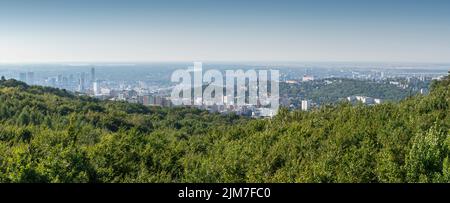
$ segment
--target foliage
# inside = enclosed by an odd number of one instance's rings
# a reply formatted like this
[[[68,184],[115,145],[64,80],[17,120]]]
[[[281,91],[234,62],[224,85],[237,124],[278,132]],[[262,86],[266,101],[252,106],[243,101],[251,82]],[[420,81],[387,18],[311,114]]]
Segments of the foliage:
[[[347,103],[324,106],[311,112],[294,111],[290,112],[283,108],[274,119],[248,119],[233,115],[212,114],[192,108],[158,108],[120,102],[101,101],[87,97],[79,97],[63,90],[28,85],[12,80],[1,80],[0,85],[0,182],[450,182],[450,98],[449,94],[450,80],[446,79],[432,85],[432,92],[426,96],[415,96],[397,103],[389,103],[373,106],[351,105]]]

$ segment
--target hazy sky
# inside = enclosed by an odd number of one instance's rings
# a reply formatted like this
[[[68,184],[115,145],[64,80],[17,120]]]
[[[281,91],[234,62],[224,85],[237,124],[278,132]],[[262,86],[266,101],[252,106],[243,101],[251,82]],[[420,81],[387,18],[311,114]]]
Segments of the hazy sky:
[[[43,62],[108,61],[112,62],[149,61],[335,61],[410,62],[450,62],[450,0],[361,0],[357,1],[339,0],[288,1],[284,0],[263,1],[237,0],[167,0],[156,1],[146,0],[38,0],[0,0],[0,62]]]

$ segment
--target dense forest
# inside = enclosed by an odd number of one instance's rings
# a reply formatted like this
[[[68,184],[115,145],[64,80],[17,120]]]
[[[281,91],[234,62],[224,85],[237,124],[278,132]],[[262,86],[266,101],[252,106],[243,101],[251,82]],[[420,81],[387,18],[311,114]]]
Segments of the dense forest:
[[[434,83],[428,96],[412,96],[398,103],[387,103],[373,106],[353,105],[344,102],[336,105],[325,105],[310,112],[280,110],[279,114],[273,119],[249,119],[231,115],[224,116],[189,108],[158,108],[120,102],[102,101],[87,97],[76,96],[63,90],[36,86],[29,86],[18,81],[1,79],[0,84],[0,182],[297,182],[450,182],[450,78]]]

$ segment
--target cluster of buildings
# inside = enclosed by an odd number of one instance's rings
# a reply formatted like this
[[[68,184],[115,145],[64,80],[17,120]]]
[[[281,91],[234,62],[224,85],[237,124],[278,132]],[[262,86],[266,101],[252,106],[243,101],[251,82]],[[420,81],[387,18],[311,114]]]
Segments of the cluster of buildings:
[[[347,97],[347,99],[349,102],[354,103],[360,102],[367,105],[381,104],[382,103],[382,99],[375,98],[364,96],[351,96]]]
[[[142,104],[146,106],[154,106],[167,107],[171,107],[173,106],[171,101],[169,97],[162,95],[155,94],[153,95],[146,94],[142,94],[137,91],[133,90],[124,90],[120,91],[113,91],[103,99],[107,99],[115,101],[125,101],[131,103],[135,103]],[[102,95],[105,96],[107,95]]]
[[[192,105],[183,105],[190,107],[208,111],[212,113],[216,113],[227,114],[233,113],[237,115],[252,117],[274,117],[277,112],[269,108],[265,108],[260,105],[254,105],[250,104],[240,105],[233,104],[232,102],[227,102],[227,96],[223,96],[223,100],[225,104],[221,105],[217,105],[212,103],[205,102],[203,103],[201,98],[192,98],[190,102]],[[112,91],[108,96],[104,95],[100,98],[116,101],[125,101],[131,103],[135,103],[142,104],[146,106],[173,107],[174,106],[169,95],[159,92],[151,94],[141,94],[137,91],[133,90],[123,90],[121,91]],[[194,105],[199,102],[204,104],[200,105]]]
[[[28,72],[24,73],[20,73],[19,76],[19,80],[26,83],[30,85],[34,85],[35,83],[35,79],[34,72]]]
[[[19,73],[19,80],[24,82],[30,85],[38,85],[54,87],[58,88],[65,89],[75,92],[86,93],[100,93],[100,89],[98,87],[95,74],[95,68],[91,68],[90,73],[81,72],[75,75],[73,74],[66,75],[60,74],[53,76],[46,77],[42,80],[36,80],[34,72],[23,72]]]
[[[193,106],[196,108],[209,111],[209,112],[214,113],[226,114],[235,113],[233,114],[244,116],[257,118],[266,117],[272,117],[276,115],[276,110],[274,110],[270,108],[265,108],[261,106],[249,104],[241,105],[218,105],[212,104],[214,105],[209,105]]]
[[[298,80],[290,79],[285,81],[285,83],[290,84],[297,84],[301,82],[315,81],[313,80],[315,79],[314,76],[305,74],[301,79],[302,80]]]
[[[171,88],[158,84],[147,85],[144,81],[135,81],[125,78],[102,80],[98,80],[96,76],[96,71],[93,66],[89,71],[76,73],[74,72],[63,74],[48,75],[38,79],[33,71],[24,72],[20,72],[18,79],[31,85],[36,85],[49,86],[64,89],[71,91],[105,100],[124,101],[131,103],[139,103],[148,106],[173,107],[170,97]],[[346,78],[364,79],[397,86],[404,89],[410,88],[423,94],[428,94],[427,84],[432,80],[437,79],[438,76],[430,74],[406,74],[398,73],[394,75],[389,72],[368,70],[362,71],[338,71],[328,72],[324,71],[320,74],[313,74],[307,71],[303,73],[299,70],[295,69],[282,73],[282,80],[288,84],[298,84],[302,82],[314,81],[318,78],[323,79],[325,84],[330,84],[334,82],[325,78],[341,77]],[[232,102],[228,101],[227,96],[223,96],[224,105],[218,105],[206,103],[203,105],[187,105],[200,109],[223,114],[234,113],[238,115],[253,117],[271,117],[275,115],[276,111],[257,104],[236,105]],[[301,98],[293,98],[280,95],[280,105],[292,108],[298,108],[304,111],[308,111],[320,105],[314,101]],[[356,95],[343,98],[353,103],[360,102],[367,105],[373,105],[382,103],[382,99]],[[191,104],[198,104],[198,99],[193,98]]]

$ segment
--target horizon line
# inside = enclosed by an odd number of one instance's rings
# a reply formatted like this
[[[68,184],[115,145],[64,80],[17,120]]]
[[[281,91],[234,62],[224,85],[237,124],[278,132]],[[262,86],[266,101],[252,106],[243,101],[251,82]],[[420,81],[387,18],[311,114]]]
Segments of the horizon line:
[[[10,65],[17,64],[21,65],[36,64],[47,64],[70,65],[91,65],[95,64],[106,65],[131,65],[151,63],[191,63],[195,62],[210,63],[339,63],[344,64],[348,63],[377,64],[419,64],[450,65],[450,61],[383,61],[361,60],[301,60],[131,60],[115,61],[113,60],[109,61],[105,60],[87,61],[83,61],[78,61],[6,61],[0,61],[0,65]]]

